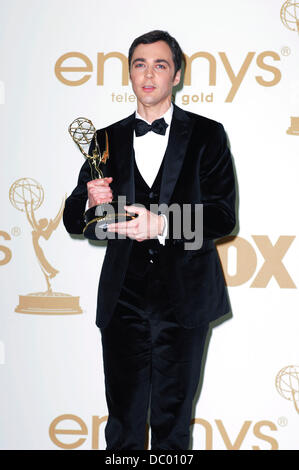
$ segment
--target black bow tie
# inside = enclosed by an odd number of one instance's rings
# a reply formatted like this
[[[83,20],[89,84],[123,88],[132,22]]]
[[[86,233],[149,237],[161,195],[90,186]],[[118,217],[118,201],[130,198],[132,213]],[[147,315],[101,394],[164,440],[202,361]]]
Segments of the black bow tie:
[[[152,131],[158,134],[165,135],[167,126],[169,125],[165,122],[164,118],[160,118],[160,119],[155,120],[151,125],[140,119],[135,119],[135,129],[136,135],[137,137],[145,135],[147,132]]]

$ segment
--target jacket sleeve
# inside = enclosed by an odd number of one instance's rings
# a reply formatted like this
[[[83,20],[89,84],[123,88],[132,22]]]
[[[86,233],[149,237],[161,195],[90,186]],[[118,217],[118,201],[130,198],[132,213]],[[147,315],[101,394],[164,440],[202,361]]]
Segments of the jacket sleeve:
[[[193,232],[201,230],[203,240],[211,240],[228,235],[232,231],[236,223],[235,210],[235,180],[231,154],[227,142],[226,134],[222,125],[217,123],[202,153],[200,162],[199,187],[200,194],[199,199],[200,203],[196,204],[191,204],[191,228]],[[180,231],[182,238],[176,239],[174,231],[174,214],[170,211],[166,214],[168,221],[168,244],[190,241],[189,239],[184,238],[183,210],[181,210],[181,227]],[[201,203],[202,213],[202,222],[199,227],[195,213]]]
[[[235,180],[231,154],[227,142],[226,134],[222,125],[218,124],[215,134],[210,140],[202,157],[200,171],[200,177],[201,199],[203,206],[203,239],[213,239],[222,237],[228,235],[232,231],[236,224],[235,209]]]

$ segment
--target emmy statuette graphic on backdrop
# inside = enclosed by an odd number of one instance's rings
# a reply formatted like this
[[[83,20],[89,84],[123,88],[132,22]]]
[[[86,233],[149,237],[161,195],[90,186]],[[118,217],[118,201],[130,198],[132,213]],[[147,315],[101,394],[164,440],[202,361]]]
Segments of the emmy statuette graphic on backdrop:
[[[286,133],[289,135],[295,135],[299,136],[299,117],[293,117],[293,116],[289,119],[291,119],[291,126],[287,129]]]
[[[78,117],[69,126],[68,130],[73,140],[77,145],[84,156],[89,161],[91,176],[92,180],[105,177],[100,167],[101,164],[105,164],[109,158],[109,144],[107,131],[105,134],[105,150],[101,152],[97,137],[97,133],[92,121],[83,117]],[[84,215],[85,225],[83,232],[85,238],[95,240],[100,239],[97,235],[100,230],[106,231],[109,223],[133,220],[137,215],[127,213],[124,208],[124,204],[119,201],[113,201],[109,203],[103,203],[92,207],[87,210]],[[94,137],[95,143],[92,155],[88,155],[88,149]]]
[[[281,20],[285,27],[292,31],[297,31],[299,35],[299,2],[293,1],[294,0],[289,0],[284,2],[281,8],[280,14]]]
[[[296,411],[299,413],[299,366],[292,365],[282,368],[278,373],[276,377],[275,383],[277,390],[283,398],[293,402]]]
[[[53,231],[57,229],[62,217],[65,200],[64,198],[57,214],[55,218],[49,220],[46,218],[36,219],[35,212],[42,204],[44,199],[44,192],[42,187],[38,182],[31,178],[21,178],[14,182],[11,187],[9,193],[9,199],[14,208],[25,213],[28,221],[32,229],[32,241],[34,250],[40,267],[45,279],[47,287],[47,291],[32,293],[25,295],[19,295],[19,304],[15,309],[16,312],[21,313],[49,315],[54,314],[78,314],[83,312],[79,305],[79,297],[74,297],[68,294],[57,292],[53,292],[51,285],[51,280],[60,272],[52,266],[47,259],[38,241],[42,237],[47,241],[51,236]]]
[[[299,1],[288,0],[283,3],[281,8],[280,13],[281,20],[285,27],[290,30],[299,33]],[[287,129],[286,133],[289,135],[299,135],[299,117],[290,116],[291,124],[289,128]]]

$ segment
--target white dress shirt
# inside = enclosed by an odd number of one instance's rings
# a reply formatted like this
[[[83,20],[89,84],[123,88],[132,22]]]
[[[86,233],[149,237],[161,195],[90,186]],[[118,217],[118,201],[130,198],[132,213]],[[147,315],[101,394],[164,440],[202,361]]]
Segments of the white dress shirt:
[[[161,135],[151,131],[147,132],[145,135],[137,137],[134,131],[133,143],[135,154],[135,158],[136,164],[143,178],[150,188],[152,186],[162,163],[165,152],[168,144],[169,134],[173,111],[173,107],[172,103],[166,113],[158,118],[164,118],[165,122],[168,124],[165,135]],[[165,245],[165,240],[167,232],[167,218],[162,214],[165,223],[164,225],[163,234],[156,236],[161,244]],[[136,118],[141,119],[150,124],[151,124],[142,117],[141,117],[136,110]]]

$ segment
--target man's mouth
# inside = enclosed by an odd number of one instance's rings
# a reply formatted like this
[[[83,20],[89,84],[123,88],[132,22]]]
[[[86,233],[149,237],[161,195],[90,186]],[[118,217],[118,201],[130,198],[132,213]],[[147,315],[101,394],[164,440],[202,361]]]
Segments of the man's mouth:
[[[150,85],[148,86],[144,86],[142,87],[145,92],[151,92],[155,90],[155,87]]]

